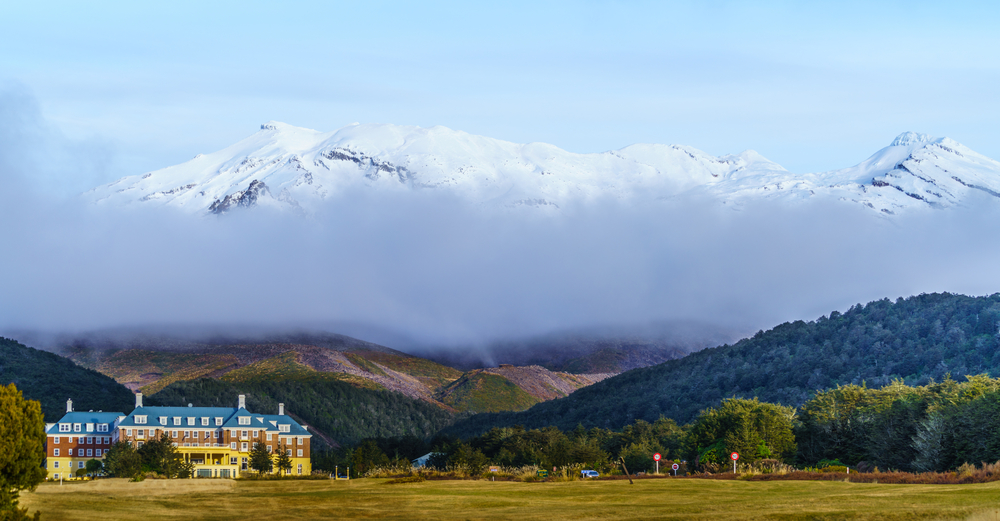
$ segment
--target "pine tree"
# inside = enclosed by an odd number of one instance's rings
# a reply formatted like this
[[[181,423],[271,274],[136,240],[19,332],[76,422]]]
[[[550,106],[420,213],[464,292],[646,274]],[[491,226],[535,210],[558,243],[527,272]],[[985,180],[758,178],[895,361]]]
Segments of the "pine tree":
[[[279,471],[279,473],[286,474],[291,472],[292,464],[289,454],[290,451],[285,444],[281,444],[279,448],[279,452],[276,459],[275,465]]]
[[[274,464],[270,454],[265,445],[259,442],[255,442],[249,454],[249,467],[257,472],[259,476],[272,471]]]

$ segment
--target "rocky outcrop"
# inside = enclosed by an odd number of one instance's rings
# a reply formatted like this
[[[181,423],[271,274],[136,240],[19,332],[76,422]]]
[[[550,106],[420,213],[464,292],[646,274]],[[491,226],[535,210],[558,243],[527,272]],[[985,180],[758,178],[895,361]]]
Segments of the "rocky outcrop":
[[[250,208],[256,205],[260,197],[265,195],[270,196],[270,192],[264,181],[253,180],[246,190],[235,192],[220,200],[216,199],[209,208],[209,211],[215,214],[222,214],[236,207]]]

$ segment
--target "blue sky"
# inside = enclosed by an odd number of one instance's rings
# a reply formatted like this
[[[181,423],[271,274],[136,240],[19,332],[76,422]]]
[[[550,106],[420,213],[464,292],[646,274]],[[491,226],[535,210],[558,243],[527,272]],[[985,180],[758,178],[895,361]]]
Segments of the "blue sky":
[[[858,163],[905,129],[953,138],[988,156],[1000,159],[1000,101],[996,94],[1000,79],[999,9],[990,3],[892,2],[599,2],[453,2],[113,2],[36,2],[0,3],[0,83],[34,96],[44,117],[64,134],[103,147],[113,155],[103,180],[164,167],[231,144],[271,119],[327,131],[356,121],[444,126],[516,142],[544,141],[574,152],[598,152],[640,142],[680,143],[720,155],[752,148],[795,172],[828,170]]]

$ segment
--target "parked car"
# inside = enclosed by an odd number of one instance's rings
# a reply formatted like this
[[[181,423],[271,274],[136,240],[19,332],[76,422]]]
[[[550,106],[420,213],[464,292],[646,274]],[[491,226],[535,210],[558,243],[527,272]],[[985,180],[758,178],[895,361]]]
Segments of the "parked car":
[[[581,477],[584,478],[595,478],[599,477],[599,473],[597,471],[591,470],[581,470]]]

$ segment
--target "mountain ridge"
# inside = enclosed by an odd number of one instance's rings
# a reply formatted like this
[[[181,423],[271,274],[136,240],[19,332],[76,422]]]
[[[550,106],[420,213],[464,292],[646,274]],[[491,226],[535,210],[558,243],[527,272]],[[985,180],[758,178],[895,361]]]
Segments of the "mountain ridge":
[[[936,138],[911,132],[900,133],[889,145],[853,167],[817,173],[794,174],[752,150],[717,157],[684,145],[636,144],[603,153],[575,154],[544,143],[518,144],[436,126],[428,128],[382,124],[354,124],[326,133],[273,121],[263,124],[257,133],[214,153],[200,154],[188,162],[96,187],[83,195],[94,204],[125,206],[170,206],[196,214],[220,214],[257,205],[310,213],[338,195],[359,187],[386,192],[435,191],[450,193],[471,204],[494,208],[530,208],[550,212],[607,198],[631,201],[670,201],[679,198],[706,197],[737,209],[754,200],[778,200],[790,204],[820,198],[860,204],[886,216],[918,208],[943,208],[963,205],[973,192],[1000,199],[1000,164],[948,138]]]

